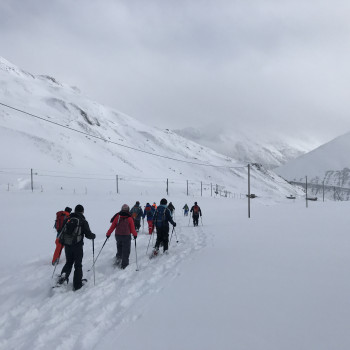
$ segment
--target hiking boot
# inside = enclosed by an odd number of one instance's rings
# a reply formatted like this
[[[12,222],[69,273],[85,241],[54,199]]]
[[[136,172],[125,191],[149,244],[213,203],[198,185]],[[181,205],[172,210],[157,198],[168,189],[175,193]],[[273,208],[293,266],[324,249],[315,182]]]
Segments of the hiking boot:
[[[66,277],[66,274],[64,273],[60,275],[58,279],[57,284],[62,285],[65,281],[68,285],[69,279],[70,278]]]
[[[76,291],[80,289],[87,283],[87,279],[82,279],[81,284],[77,286],[76,285],[73,289],[73,291]]]

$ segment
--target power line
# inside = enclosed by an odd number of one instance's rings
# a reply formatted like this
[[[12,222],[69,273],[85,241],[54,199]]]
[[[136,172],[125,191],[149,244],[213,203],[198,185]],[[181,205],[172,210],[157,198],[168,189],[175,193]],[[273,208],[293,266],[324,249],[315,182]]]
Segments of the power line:
[[[41,120],[55,125],[87,136],[97,139],[126,148],[154,156],[167,159],[185,163],[190,164],[202,166],[212,167],[219,168],[231,168],[229,169],[238,168],[245,168],[245,166],[236,167],[232,167],[223,165],[218,165],[206,164],[188,161],[162,155],[156,153],[150,152],[129,146],[118,143],[104,138],[99,136],[93,135],[71,127],[52,121],[31,113],[22,110],[0,102],[0,106],[1,105],[8,108],[22,113]]]

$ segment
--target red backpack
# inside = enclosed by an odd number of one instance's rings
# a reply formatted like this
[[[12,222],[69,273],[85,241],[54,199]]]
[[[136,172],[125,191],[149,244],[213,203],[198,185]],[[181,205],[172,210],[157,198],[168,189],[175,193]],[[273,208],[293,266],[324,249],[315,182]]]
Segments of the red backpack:
[[[55,229],[59,232],[61,231],[63,227],[63,223],[66,217],[68,217],[67,212],[63,211],[60,211],[56,213]]]
[[[117,226],[116,224],[115,234],[118,235],[130,235],[130,225],[128,219],[128,217],[123,217],[119,216]]]
[[[193,214],[194,214],[198,215],[199,213],[199,206],[197,205],[196,204],[193,208]]]

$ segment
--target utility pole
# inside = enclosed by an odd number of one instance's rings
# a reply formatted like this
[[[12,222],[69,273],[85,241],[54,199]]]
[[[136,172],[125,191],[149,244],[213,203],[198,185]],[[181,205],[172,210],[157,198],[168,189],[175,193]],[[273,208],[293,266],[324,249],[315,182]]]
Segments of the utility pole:
[[[324,186],[324,179],[323,182],[323,203],[324,201],[324,193],[325,195],[324,191],[325,187]]]
[[[33,181],[33,169],[31,169],[31,187],[32,193],[34,188]]]
[[[306,177],[306,208],[308,208],[308,189],[307,176]]]
[[[189,194],[188,183],[188,179],[187,182],[187,197]]]
[[[166,185],[166,189],[167,197],[169,195],[168,186],[168,179],[167,177]]]
[[[250,218],[250,164],[248,164],[248,218]]]
[[[117,195],[119,192],[119,178],[117,174],[116,176],[116,187]]]
[[[211,184],[211,198],[212,196],[212,182]]]
[[[201,182],[201,198],[202,196],[202,180]]]

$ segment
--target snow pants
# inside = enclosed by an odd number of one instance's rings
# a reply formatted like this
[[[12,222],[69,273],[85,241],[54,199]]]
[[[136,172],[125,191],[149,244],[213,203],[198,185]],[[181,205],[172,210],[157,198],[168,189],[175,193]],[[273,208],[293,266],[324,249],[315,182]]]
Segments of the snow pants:
[[[76,290],[82,287],[82,280],[83,274],[82,270],[83,248],[83,241],[71,246],[66,245],[65,247],[66,263],[63,268],[61,274],[65,273],[67,278],[68,278],[71,272],[74,263],[74,269],[73,286],[75,290]]]
[[[169,226],[166,226],[162,227],[157,227],[157,238],[155,246],[156,249],[159,249],[160,244],[163,243],[163,249],[164,253],[167,249],[168,251],[169,237]]]
[[[134,220],[135,230],[138,232],[141,226],[141,220],[135,219]]]
[[[197,214],[198,215],[193,214],[193,222],[194,226],[198,226],[199,215]]]
[[[188,216],[188,214],[189,210],[184,210],[184,216]]]
[[[147,220],[148,224],[148,226],[149,234],[151,235],[153,231],[153,220]]]
[[[55,249],[52,261],[52,265],[55,265],[56,261],[58,262],[59,259],[62,251],[63,249],[63,245],[60,243],[58,238],[57,237],[55,242],[56,246],[56,249]]]
[[[121,268],[123,269],[129,265],[129,259],[131,247],[131,235],[116,235],[117,253],[116,258],[117,256],[117,260],[121,260]]]

